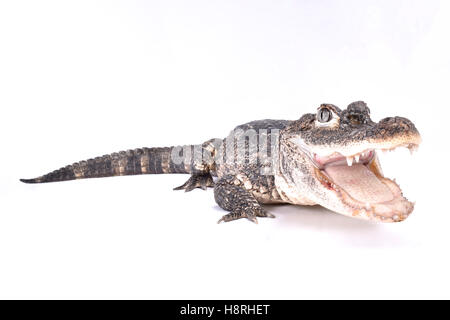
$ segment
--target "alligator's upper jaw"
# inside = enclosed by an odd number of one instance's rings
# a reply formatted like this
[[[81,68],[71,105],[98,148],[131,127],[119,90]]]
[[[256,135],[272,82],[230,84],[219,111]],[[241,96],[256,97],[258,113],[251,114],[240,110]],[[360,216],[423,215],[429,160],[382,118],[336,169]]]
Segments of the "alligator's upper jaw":
[[[337,201],[331,198],[328,203],[323,203],[322,205],[340,213],[357,217],[385,222],[394,222],[401,221],[407,218],[414,208],[414,204],[403,197],[402,192],[398,185],[393,181],[384,177],[381,172],[376,155],[376,149],[364,149],[363,151],[353,155],[352,157],[346,157],[337,152],[327,156],[320,156],[314,153],[310,154],[312,160],[315,166],[315,175],[322,185],[335,194],[339,203],[333,203]],[[405,146],[413,150],[417,148],[417,142],[397,145],[390,145],[385,149],[394,149],[400,146]]]

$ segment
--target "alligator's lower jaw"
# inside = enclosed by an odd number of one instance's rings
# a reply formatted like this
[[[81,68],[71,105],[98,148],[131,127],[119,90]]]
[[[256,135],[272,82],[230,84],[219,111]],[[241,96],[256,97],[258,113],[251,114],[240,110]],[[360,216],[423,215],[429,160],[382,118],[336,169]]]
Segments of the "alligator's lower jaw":
[[[376,160],[373,158],[368,163],[360,163],[349,166],[345,164],[341,164],[325,166],[321,169],[315,169],[316,178],[328,189],[335,193],[340,202],[336,207],[331,202],[329,208],[333,210],[337,207],[342,208],[339,212],[343,214],[361,218],[386,222],[397,222],[405,220],[413,210],[414,204],[403,197],[402,192],[398,185],[393,181],[382,176]]]

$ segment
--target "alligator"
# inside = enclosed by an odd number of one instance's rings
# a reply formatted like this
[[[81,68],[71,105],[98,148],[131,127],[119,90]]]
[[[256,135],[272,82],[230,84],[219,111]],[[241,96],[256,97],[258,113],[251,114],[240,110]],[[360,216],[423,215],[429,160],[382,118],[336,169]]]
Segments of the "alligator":
[[[402,117],[388,117],[374,123],[370,117],[370,110],[364,101],[355,101],[342,110],[333,104],[320,104],[315,114],[307,113],[297,120],[264,120],[254,121],[238,126],[224,139],[211,139],[201,144],[158,148],[141,148],[109,154],[69,165],[34,179],[20,179],[26,183],[41,183],[90,178],[144,174],[182,173],[191,175],[184,184],[174,189],[190,191],[196,188],[214,188],[215,203],[228,212],[218,222],[227,222],[245,218],[256,223],[258,217],[275,217],[264,208],[262,204],[285,203],[296,205],[320,205],[332,211],[351,217],[382,222],[399,222],[407,218],[413,210],[415,204],[407,200],[395,181],[384,177],[377,154],[381,150],[385,151],[405,147],[412,151],[416,150],[422,140],[419,133],[412,121]]]

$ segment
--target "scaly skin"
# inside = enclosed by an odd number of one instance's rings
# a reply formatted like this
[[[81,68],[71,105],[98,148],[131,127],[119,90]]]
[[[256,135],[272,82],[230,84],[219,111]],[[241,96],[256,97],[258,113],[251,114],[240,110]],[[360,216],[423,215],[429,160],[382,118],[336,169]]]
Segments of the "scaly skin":
[[[413,204],[404,198],[395,182],[383,177],[374,149],[393,149],[399,146],[414,148],[420,143],[420,135],[412,122],[402,117],[386,118],[377,123],[370,120],[370,111],[364,102],[358,101],[341,110],[334,105],[324,104],[319,107],[317,114],[306,114],[296,121],[278,120],[266,120],[254,121],[237,127],[224,139],[211,139],[202,144],[180,147],[146,148],[124,151],[75,163],[34,179],[20,179],[27,183],[39,183],[101,177],[144,174],[187,173],[192,174],[186,183],[175,189],[189,191],[198,188],[214,187],[214,197],[219,206],[230,212],[218,220],[226,222],[242,218],[257,222],[257,217],[275,217],[262,208],[262,203],[288,203],[300,205],[318,204],[344,215],[387,222],[400,221],[406,218],[413,209]],[[352,186],[337,174],[338,183],[328,175],[334,169],[357,174],[361,171],[361,177],[369,176],[367,181],[372,182],[378,179],[374,184],[374,194],[363,188],[361,192],[368,192],[367,201],[361,201],[361,195],[348,194]],[[337,166],[341,160],[351,156],[356,166],[352,169]],[[372,199],[389,197],[389,191],[393,197],[378,202]],[[359,164],[358,159],[365,163]]]

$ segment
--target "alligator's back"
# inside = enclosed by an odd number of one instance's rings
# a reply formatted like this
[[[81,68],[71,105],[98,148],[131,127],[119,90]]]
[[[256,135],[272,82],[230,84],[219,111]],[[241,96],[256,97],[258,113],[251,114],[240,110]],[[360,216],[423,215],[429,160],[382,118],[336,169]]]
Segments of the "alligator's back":
[[[270,157],[277,147],[278,139],[280,130],[284,129],[291,121],[283,120],[278,120],[267,119],[254,121],[240,125],[233,129],[223,141],[224,148],[219,161],[216,165],[216,173],[218,177],[231,174],[234,175],[244,172],[249,175],[259,176],[265,166],[270,165],[267,163],[267,157]]]

